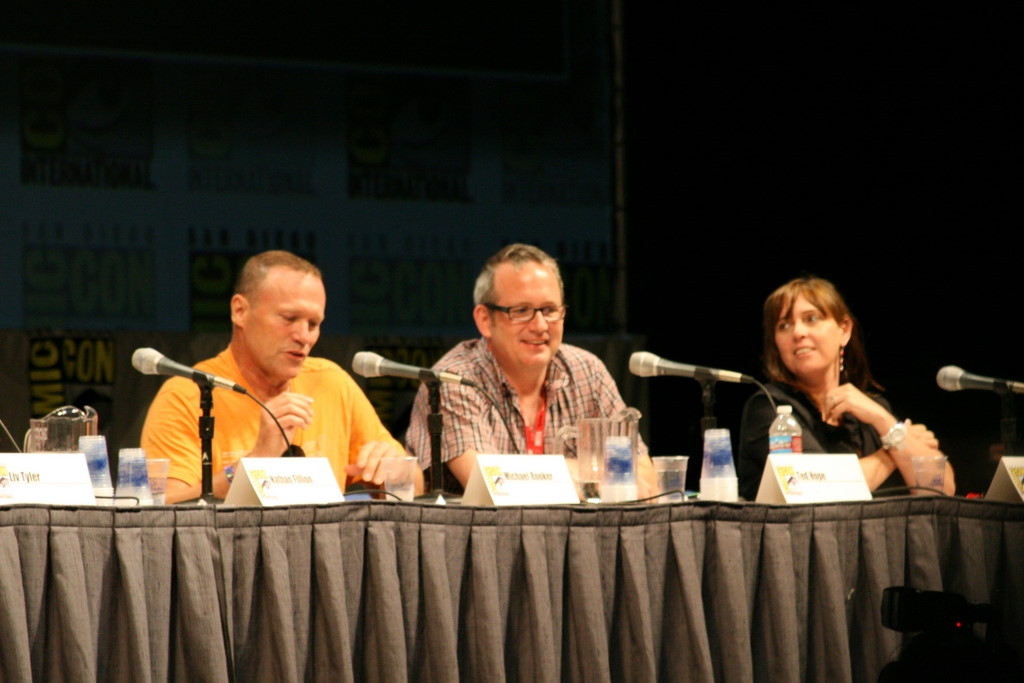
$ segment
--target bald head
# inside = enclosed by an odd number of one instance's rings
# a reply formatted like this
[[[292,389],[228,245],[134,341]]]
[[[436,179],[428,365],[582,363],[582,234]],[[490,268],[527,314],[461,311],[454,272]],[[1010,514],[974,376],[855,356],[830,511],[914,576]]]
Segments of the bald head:
[[[320,269],[307,260],[290,252],[282,250],[271,250],[254,255],[245,263],[237,279],[234,292],[250,299],[260,289],[268,273],[272,268],[279,267],[310,275],[322,281],[322,275]]]

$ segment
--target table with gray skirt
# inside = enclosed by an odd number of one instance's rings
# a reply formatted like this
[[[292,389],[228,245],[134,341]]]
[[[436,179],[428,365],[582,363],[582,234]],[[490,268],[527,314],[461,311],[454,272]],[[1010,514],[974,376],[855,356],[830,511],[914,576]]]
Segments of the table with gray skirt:
[[[126,681],[437,681],[874,680],[909,637],[881,625],[882,590],[894,585],[961,593],[969,602],[995,605],[1005,641],[1024,645],[1024,506],[937,496],[804,506],[698,503],[639,506],[559,506],[497,509],[382,502],[264,508],[162,506],[147,508],[12,506],[0,508],[0,676],[5,680]]]

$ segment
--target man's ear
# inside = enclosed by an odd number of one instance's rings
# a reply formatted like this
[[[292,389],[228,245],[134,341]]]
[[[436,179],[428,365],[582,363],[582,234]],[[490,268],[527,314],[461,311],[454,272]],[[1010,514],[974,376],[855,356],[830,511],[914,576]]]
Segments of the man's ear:
[[[493,322],[491,310],[481,303],[473,309],[473,317],[479,332],[484,338],[491,339],[491,327]]]
[[[250,308],[250,304],[247,298],[241,294],[234,294],[230,302],[231,319],[233,327],[244,327],[244,320]]]

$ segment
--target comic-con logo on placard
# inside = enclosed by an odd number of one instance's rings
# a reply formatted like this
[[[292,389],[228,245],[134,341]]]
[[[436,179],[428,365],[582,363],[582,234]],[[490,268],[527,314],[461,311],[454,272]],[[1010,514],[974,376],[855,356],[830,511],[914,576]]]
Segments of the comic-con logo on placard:
[[[21,181],[23,185],[120,189],[154,189],[151,171],[153,151],[152,92],[150,66],[140,61],[66,58],[49,60],[27,59],[20,63]]]

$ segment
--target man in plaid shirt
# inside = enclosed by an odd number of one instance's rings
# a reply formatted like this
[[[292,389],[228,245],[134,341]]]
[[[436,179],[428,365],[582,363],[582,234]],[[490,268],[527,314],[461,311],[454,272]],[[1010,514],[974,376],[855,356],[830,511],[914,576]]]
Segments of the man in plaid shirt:
[[[605,365],[592,353],[562,342],[566,306],[558,263],[541,249],[526,244],[512,244],[501,249],[487,261],[475,285],[473,318],[483,338],[460,343],[435,364],[434,370],[455,373],[476,383],[483,390],[447,383],[441,386],[444,421],[441,456],[462,488],[466,485],[478,453],[560,453],[557,430],[583,418],[612,416],[626,407]],[[416,399],[406,440],[408,450],[418,457],[421,468],[427,469],[432,461],[426,423],[428,390],[422,386]],[[655,475],[645,444],[640,443],[639,491],[641,498],[655,491]],[[498,401],[496,408],[484,393]]]

